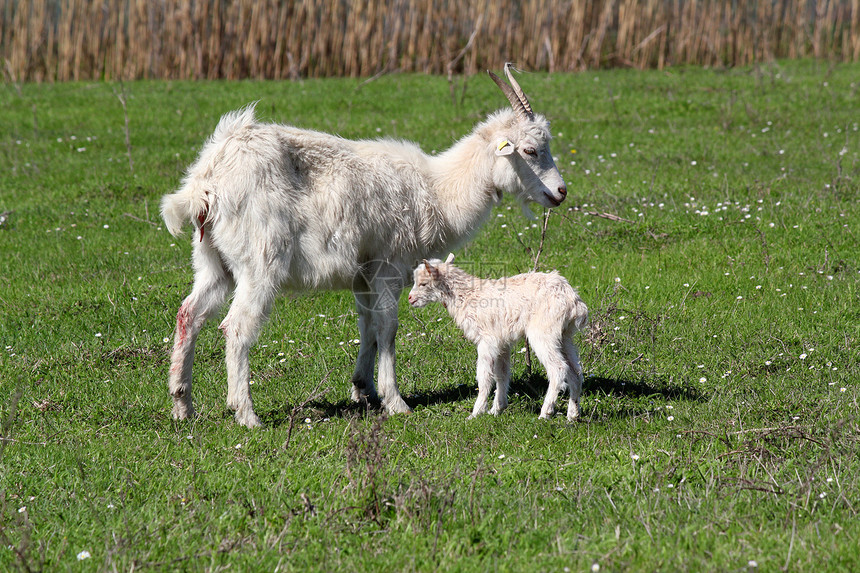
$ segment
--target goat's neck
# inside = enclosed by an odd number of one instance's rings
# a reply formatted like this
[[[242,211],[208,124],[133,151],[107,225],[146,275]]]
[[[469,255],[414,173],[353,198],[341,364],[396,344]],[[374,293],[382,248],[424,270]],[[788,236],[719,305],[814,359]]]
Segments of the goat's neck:
[[[473,234],[482,224],[499,198],[493,184],[493,167],[495,156],[492,151],[492,144],[484,134],[476,131],[460,140],[448,150],[436,157],[432,158],[434,176],[433,185],[442,222],[447,229],[445,234],[451,243],[457,243]]]

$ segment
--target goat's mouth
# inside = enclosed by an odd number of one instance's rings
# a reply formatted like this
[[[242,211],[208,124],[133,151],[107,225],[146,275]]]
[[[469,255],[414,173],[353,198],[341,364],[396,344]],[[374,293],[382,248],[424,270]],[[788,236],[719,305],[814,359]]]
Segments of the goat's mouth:
[[[565,197],[563,196],[557,200],[551,193],[544,193],[544,196],[548,203],[547,207],[554,208],[560,206],[563,201],[564,201]]]

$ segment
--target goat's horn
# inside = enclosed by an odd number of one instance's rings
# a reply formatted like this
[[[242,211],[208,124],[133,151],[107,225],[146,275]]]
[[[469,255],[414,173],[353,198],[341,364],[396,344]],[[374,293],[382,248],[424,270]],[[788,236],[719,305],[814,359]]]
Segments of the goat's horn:
[[[523,107],[528,115],[532,117],[533,113],[528,100],[521,88],[513,76],[510,70],[514,67],[509,61],[504,68],[505,74],[519,100],[520,100]]]
[[[522,101],[510,85],[507,84],[491,71],[488,70],[488,74],[504,93],[519,118],[524,119],[531,119],[531,112],[527,110]]]

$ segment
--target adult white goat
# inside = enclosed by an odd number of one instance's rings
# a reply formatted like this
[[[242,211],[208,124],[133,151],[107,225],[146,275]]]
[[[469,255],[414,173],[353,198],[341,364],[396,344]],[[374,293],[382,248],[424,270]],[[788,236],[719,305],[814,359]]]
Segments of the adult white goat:
[[[476,344],[478,353],[477,368],[478,395],[470,419],[487,411],[488,396],[495,385],[495,396],[491,414],[498,415],[507,407],[510,376],[510,356],[512,344],[525,337],[548,373],[549,385],[539,417],[548,418],[554,414],[556,398],[566,387],[569,391],[567,419],[573,422],[580,414],[580,399],[583,376],[578,350],[571,337],[587,325],[588,308],[569,283],[558,273],[527,273],[499,279],[481,279],[468,274],[452,264],[453,254],[445,261],[425,261],[414,270],[414,284],[408,297],[411,306],[422,307],[433,302],[441,302],[468,340]]]
[[[179,309],[168,381],[175,420],[192,416],[192,366],[196,338],[203,323],[221,307],[233,286],[233,302],[220,327],[226,337],[227,403],[239,423],[248,427],[260,426],[249,392],[249,352],[280,289],[352,289],[359,314],[360,347],[353,378],[353,400],[377,400],[373,377],[377,351],[380,400],[389,413],[409,412],[395,381],[394,347],[398,298],[418,260],[444,253],[468,240],[478,230],[503,192],[553,208],[565,200],[566,186],[551,157],[549,121],[534,113],[507,65],[504,69],[510,85],[489,73],[511,103],[512,109],[495,112],[444,153],[429,157],[414,144],[390,140],[351,141],[329,134],[255,121],[253,106],[224,115],[185,177],[180,190],[163,198],[160,210],[170,233],[177,236],[186,221],[194,226],[193,266],[195,271],[194,287]]]

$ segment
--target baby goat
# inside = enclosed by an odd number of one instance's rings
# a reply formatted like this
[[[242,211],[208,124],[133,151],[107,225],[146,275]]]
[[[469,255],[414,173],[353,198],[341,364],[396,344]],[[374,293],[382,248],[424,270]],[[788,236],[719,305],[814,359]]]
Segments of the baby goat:
[[[425,261],[414,270],[414,285],[408,296],[409,302],[413,307],[422,307],[432,302],[441,302],[468,339],[477,345],[478,354],[477,367],[478,396],[470,418],[486,412],[489,394],[495,381],[496,391],[491,414],[498,415],[508,406],[507,397],[510,379],[510,356],[512,345],[524,336],[546,369],[549,380],[549,386],[539,417],[548,418],[554,414],[556,397],[567,386],[570,393],[567,418],[571,422],[581,414],[579,402],[583,377],[578,348],[572,341],[573,334],[583,329],[588,319],[587,307],[569,283],[558,273],[529,273],[493,280],[473,277],[452,264],[453,254],[445,261]]]

